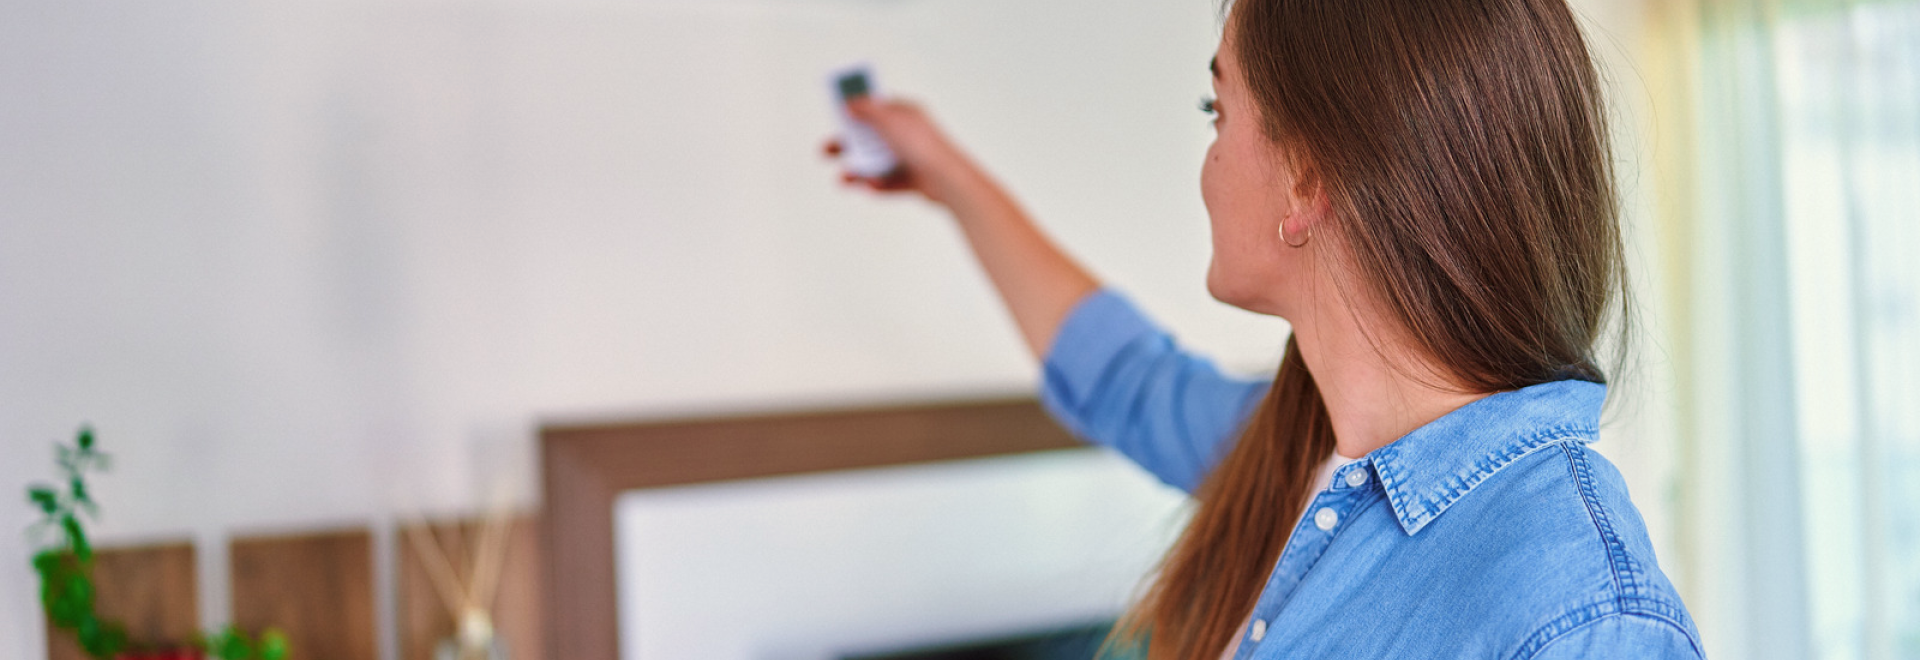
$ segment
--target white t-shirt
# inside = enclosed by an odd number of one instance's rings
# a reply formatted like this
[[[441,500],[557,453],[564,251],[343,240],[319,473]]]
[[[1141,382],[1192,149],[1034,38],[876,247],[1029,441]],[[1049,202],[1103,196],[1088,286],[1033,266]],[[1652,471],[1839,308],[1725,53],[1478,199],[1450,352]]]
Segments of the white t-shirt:
[[[1308,500],[1302,507],[1300,517],[1296,519],[1294,527],[1297,527],[1306,514],[1312,500],[1316,495],[1330,487],[1333,474],[1341,468],[1358,460],[1342,456],[1336,450],[1322,465],[1316,475],[1314,485],[1308,496]],[[1241,640],[1245,638],[1251,619],[1250,614],[1220,656],[1220,660],[1233,660]]]

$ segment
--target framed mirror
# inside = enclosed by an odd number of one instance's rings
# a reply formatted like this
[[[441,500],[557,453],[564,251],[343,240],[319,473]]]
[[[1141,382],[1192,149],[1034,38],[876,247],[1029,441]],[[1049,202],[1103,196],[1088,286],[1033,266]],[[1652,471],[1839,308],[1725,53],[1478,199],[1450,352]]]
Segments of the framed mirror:
[[[1030,398],[546,429],[542,435],[547,514],[548,630],[552,657],[646,660],[669,658],[797,660],[1046,656],[964,655],[971,648],[1059,648],[1099,637],[1185,522],[1185,498],[1107,451],[1085,447],[1062,430]]]

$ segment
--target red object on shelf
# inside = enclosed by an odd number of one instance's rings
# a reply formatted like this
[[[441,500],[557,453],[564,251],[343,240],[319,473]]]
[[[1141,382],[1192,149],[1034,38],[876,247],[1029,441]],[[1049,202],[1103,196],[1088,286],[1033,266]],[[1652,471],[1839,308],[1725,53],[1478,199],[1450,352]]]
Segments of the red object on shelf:
[[[201,650],[189,647],[185,648],[153,651],[129,652],[124,652],[116,656],[115,660],[205,660],[205,655]]]

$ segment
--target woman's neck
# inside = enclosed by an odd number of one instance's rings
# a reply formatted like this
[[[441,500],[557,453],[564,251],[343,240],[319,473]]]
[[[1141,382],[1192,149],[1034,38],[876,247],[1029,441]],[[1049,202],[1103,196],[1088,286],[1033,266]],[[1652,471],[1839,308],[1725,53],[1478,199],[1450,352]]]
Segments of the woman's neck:
[[[1360,313],[1340,299],[1321,304],[1292,327],[1302,355],[1327,408],[1336,439],[1336,453],[1354,459],[1390,443],[1460,407],[1484,397],[1486,393],[1469,393],[1443,386],[1445,374],[1417,356],[1421,354],[1404,335],[1380,330],[1386,323],[1365,324]]]

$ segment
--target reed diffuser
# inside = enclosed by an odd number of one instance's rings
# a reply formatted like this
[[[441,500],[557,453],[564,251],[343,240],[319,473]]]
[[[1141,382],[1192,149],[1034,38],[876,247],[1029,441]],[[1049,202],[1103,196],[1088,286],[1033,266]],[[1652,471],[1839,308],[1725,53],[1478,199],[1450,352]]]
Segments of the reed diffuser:
[[[495,507],[484,520],[477,545],[461,543],[473,549],[469,572],[463,576],[456,570],[447,544],[433,525],[425,523],[405,526],[405,532],[425,572],[455,625],[455,634],[436,645],[435,660],[508,660],[506,649],[496,634],[493,622],[493,604],[506,558],[508,535],[511,523],[509,511],[506,507]],[[451,534],[465,536],[456,524]]]

